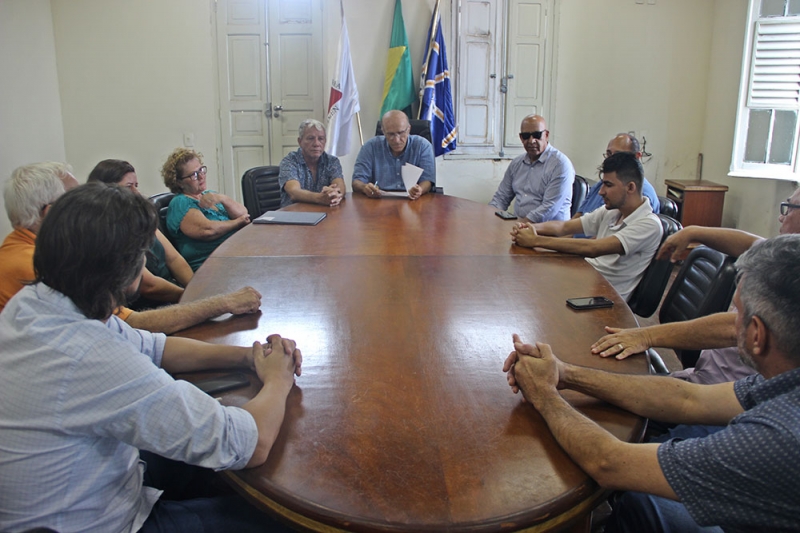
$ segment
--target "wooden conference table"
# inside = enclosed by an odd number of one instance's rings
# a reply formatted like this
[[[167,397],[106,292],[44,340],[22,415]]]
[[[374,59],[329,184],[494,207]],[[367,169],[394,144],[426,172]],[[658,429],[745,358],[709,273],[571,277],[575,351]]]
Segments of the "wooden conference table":
[[[326,211],[329,216],[316,227],[249,225],[230,238],[207,260],[186,289],[185,302],[251,285],[263,294],[261,314],[219,319],[185,331],[183,335],[212,342],[248,345],[274,332],[295,339],[304,356],[303,372],[289,396],[283,428],[264,466],[227,474],[230,481],[255,504],[272,512],[299,529],[397,532],[555,530],[580,522],[605,493],[561,450],[537,412],[509,390],[501,365],[512,348],[511,333],[519,333],[526,342],[545,341],[565,361],[628,373],[647,373],[644,357],[608,361],[591,355],[588,347],[603,334],[603,325],[637,326],[633,315],[611,286],[582,258],[513,247],[509,235],[513,222],[500,220],[491,206],[431,193],[414,202],[397,198],[375,200],[349,195],[336,209],[298,203],[287,209],[299,211]],[[641,438],[644,420],[582,395],[567,390],[568,401],[616,436],[629,442]],[[565,298],[598,295],[614,299],[614,308],[576,312],[565,306]],[[257,392],[255,377],[250,387],[223,394],[223,404],[240,406]]]

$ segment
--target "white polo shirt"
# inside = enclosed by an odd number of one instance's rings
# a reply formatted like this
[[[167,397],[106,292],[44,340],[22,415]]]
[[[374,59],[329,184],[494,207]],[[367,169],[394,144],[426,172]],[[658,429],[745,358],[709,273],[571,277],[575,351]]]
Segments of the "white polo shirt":
[[[660,220],[653,212],[649,201],[645,201],[629,216],[620,221],[621,212],[617,209],[609,210],[604,207],[583,215],[580,219],[585,235],[599,239],[611,236],[617,237],[626,253],[605,255],[594,258],[585,259],[611,283],[623,299],[627,300],[641,279],[660,243],[663,230]]]

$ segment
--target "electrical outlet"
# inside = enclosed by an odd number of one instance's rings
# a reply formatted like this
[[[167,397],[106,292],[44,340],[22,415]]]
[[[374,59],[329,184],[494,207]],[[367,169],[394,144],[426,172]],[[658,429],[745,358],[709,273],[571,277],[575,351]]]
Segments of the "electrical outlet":
[[[184,146],[190,148],[194,146],[194,134],[192,133],[184,133],[183,140],[183,142]]]

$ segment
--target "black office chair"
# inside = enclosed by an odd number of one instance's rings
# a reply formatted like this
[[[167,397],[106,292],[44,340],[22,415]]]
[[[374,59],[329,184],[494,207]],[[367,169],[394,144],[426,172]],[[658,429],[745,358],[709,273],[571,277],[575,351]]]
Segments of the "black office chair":
[[[173,198],[176,196],[175,193],[169,192],[162,192],[164,193],[159,193],[150,197],[150,200],[154,203],[159,215],[159,230],[174,244],[173,240],[168,231],[166,222],[168,207]]]
[[[576,174],[573,182],[572,191],[572,195],[571,216],[574,216],[585,199],[588,193],[589,188],[588,181],[583,177]]]
[[[683,264],[663,302],[659,315],[659,323],[665,323],[690,320],[715,313],[727,311],[735,290],[735,258],[704,246],[700,246],[691,251]],[[675,350],[685,368],[693,367],[698,359],[700,350]]]
[[[412,135],[417,135],[422,137],[432,144],[431,126],[431,122],[427,120],[415,119],[409,120],[411,128],[409,133]],[[376,129],[376,136],[383,134],[381,121],[378,121]]]
[[[657,261],[655,253],[641,280],[629,297],[628,304],[632,311],[639,316],[650,317],[657,309],[671,274],[673,266],[669,259]],[[682,229],[681,223],[671,217],[659,214],[658,216],[661,222],[663,231],[659,247],[667,237]]]
[[[671,217],[677,219],[678,214],[678,210],[677,203],[673,200],[667,197],[661,196],[657,196],[660,204],[660,208],[659,210],[660,214],[666,215]]]
[[[262,166],[248,169],[242,176],[242,188],[244,204],[252,221],[267,211],[274,211],[280,209],[281,201],[281,192],[278,179],[279,171],[279,166]]]

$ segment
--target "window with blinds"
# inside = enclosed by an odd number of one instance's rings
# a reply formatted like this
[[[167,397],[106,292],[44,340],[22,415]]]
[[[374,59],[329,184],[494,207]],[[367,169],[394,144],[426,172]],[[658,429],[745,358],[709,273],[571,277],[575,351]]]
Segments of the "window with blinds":
[[[798,180],[798,134],[800,130],[798,115],[800,108],[800,15],[800,0],[751,0],[746,45],[744,55],[731,170],[731,175]]]

